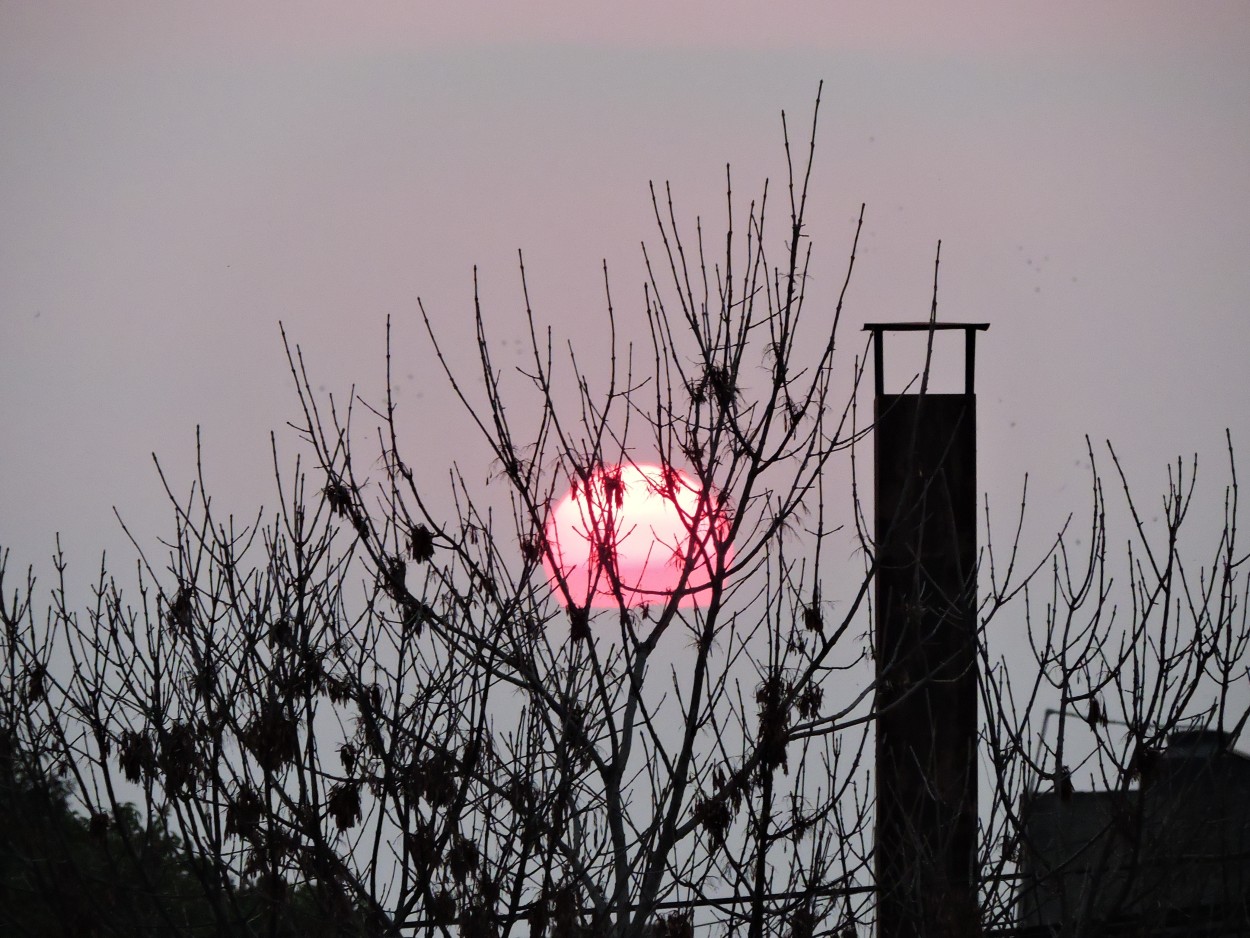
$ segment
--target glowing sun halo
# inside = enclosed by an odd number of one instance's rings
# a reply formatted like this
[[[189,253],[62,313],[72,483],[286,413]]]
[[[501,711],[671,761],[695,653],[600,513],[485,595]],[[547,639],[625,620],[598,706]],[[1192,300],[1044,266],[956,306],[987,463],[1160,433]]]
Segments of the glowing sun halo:
[[[706,505],[700,516],[698,484],[678,470],[642,464],[600,468],[591,477],[588,485],[578,483],[554,506],[546,525],[546,536],[556,563],[564,575],[573,604],[605,607],[618,605],[613,572],[620,585],[620,597],[627,606],[662,605],[679,587],[690,555],[689,572],[684,584],[687,591],[678,601],[681,606],[693,606],[706,591],[715,561],[716,543],[727,535],[727,520]],[[550,581],[558,581],[548,559],[543,562]]]

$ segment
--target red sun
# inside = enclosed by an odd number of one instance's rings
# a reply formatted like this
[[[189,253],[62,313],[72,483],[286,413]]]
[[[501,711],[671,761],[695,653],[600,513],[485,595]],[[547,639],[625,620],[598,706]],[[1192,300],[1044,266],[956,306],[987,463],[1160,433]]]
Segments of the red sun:
[[[700,487],[680,471],[641,463],[598,469],[586,485],[576,481],[571,491],[555,504],[546,526],[546,537],[574,604],[603,607],[618,606],[617,583],[625,606],[662,605],[678,590],[688,569],[679,606],[692,606],[706,596],[718,546],[728,535],[728,520],[710,504],[700,507]],[[548,557],[543,564],[558,595],[564,599]]]

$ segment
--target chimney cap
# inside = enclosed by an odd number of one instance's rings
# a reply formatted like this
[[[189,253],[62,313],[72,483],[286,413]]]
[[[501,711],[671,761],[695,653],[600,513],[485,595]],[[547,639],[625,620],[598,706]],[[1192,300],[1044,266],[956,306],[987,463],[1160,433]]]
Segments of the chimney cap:
[[[890,322],[864,323],[863,331],[879,332],[912,331],[940,331],[961,329],[973,331],[984,331],[989,329],[990,323],[986,322],[980,323],[948,322],[938,321],[910,321],[906,322]]]
[[[863,330],[871,332],[874,351],[875,377],[875,394],[880,399],[884,393],[884,362],[883,358],[884,334],[888,332],[902,332],[963,330],[965,339],[965,395],[971,397],[974,392],[975,360],[975,338],[977,332],[988,330],[990,323],[942,322],[933,319],[926,321],[864,323]],[[921,395],[925,393],[925,382],[921,383]]]

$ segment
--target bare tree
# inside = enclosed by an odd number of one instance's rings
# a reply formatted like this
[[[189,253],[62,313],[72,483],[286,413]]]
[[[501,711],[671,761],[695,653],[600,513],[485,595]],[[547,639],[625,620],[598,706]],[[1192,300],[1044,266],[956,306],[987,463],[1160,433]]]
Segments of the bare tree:
[[[1024,617],[1033,660],[1015,668],[983,642],[985,742],[996,785],[983,829],[982,869],[999,877],[986,905],[1001,921],[1016,918],[1065,928],[1064,934],[1095,934],[1109,922],[1131,922],[1135,934],[1230,934],[1250,923],[1245,897],[1250,883],[1250,818],[1244,807],[1250,760],[1231,751],[1250,714],[1246,550],[1238,542],[1238,483],[1230,436],[1223,517],[1204,553],[1200,533],[1184,526],[1194,502],[1198,459],[1177,461],[1169,473],[1169,488],[1148,518],[1112,446],[1107,444],[1112,484],[1108,493],[1091,445],[1091,511],[1087,521],[1066,524],[1040,565],[1021,578],[1016,572],[1016,546],[1004,570],[987,549],[988,587],[982,619]],[[1129,529],[1123,545],[1114,542],[1117,514]]]
[[[625,341],[604,267],[606,367],[589,370],[542,325],[519,267],[530,346],[526,365],[503,374],[476,296],[477,372],[462,375],[439,336],[437,313],[420,309],[432,346],[470,426],[492,453],[491,486],[478,488],[457,465],[439,487],[414,468],[422,454],[403,432],[388,376],[385,401],[317,395],[298,345],[285,346],[300,405],[301,456],[290,468],[273,442],[278,510],[243,523],[219,510],[200,476],[184,496],[161,474],[177,523],[162,556],[138,543],[138,583],[127,591],[102,568],[92,604],[79,609],[60,578],[44,618],[33,579],[4,582],[4,736],[36,772],[63,774],[82,813],[114,825],[129,801],[176,837],[197,875],[210,916],[204,924],[165,918],[170,931],[278,934],[298,906],[332,929],[362,933],[690,935],[696,927],[747,935],[861,934],[873,921],[871,744],[874,716],[871,589],[876,551],[864,521],[856,444],[870,430],[856,410],[862,357],[838,343],[858,229],[835,308],[804,311],[813,254],[804,228],[816,121],[798,166],[786,131],[781,254],[769,235],[775,193],[740,207],[727,180],[726,227],[715,243],[682,224],[668,187],[651,191],[659,243],[646,251],[643,341]],[[990,540],[981,565],[983,753],[994,783],[981,804],[981,918],[986,929],[1015,922],[1026,794],[1096,767],[1106,787],[1128,789],[1161,739],[1215,700],[1215,726],[1238,733],[1246,679],[1245,556],[1237,556],[1235,479],[1218,556],[1201,570],[1182,564],[1179,534],[1192,491],[1179,466],[1160,543],[1129,502],[1135,538],[1127,556],[1128,608],[1117,605],[1102,481],[1096,473],[1089,549],[1078,559],[1067,530],[1028,561],[1017,530],[1006,564]],[[680,508],[684,533],[662,547],[675,585],[647,595],[620,566],[615,547],[629,532],[625,484],[643,485]],[[567,488],[582,492],[590,578],[571,575],[548,522]],[[990,621],[1014,616],[1027,622],[1036,655],[1025,674],[1008,666],[988,638]],[[1049,707],[1059,727],[1040,754],[1032,744]],[[621,469],[654,464],[659,477]]]

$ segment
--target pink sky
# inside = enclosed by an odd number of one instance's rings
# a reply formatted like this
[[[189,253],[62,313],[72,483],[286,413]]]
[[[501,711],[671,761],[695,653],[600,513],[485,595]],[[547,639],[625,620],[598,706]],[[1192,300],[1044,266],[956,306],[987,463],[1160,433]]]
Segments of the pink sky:
[[[1186,5],[1135,0],[1096,2],[1005,3],[976,0],[939,4],[917,2],[852,3],[823,0],[785,0],[765,6],[753,0],[725,0],[679,3],[651,0],[624,3],[529,0],[518,3],[466,0],[455,3],[424,3],[411,0],[349,4],[327,0],[274,0],[261,4],[237,0],[203,3],[126,0],[85,4],[76,0],[47,0],[41,3],[5,3],[4,11],[6,57],[57,61],[70,56],[79,62],[245,55],[331,55],[463,45],[532,43],[617,44],[641,47],[815,49],[880,53],[1042,55],[1082,50],[1113,54],[1125,50],[1243,51],[1250,31],[1250,18],[1237,0]]]
[[[119,540],[112,505],[146,532],[169,533],[149,455],[154,449],[189,486],[196,424],[202,427],[211,479],[246,515],[270,495],[268,440],[295,412],[275,324],[283,319],[328,390],[378,390],[384,317],[395,317],[402,405],[434,468],[479,456],[472,442],[445,431],[450,410],[413,311],[420,295],[452,343],[466,340],[472,266],[478,264],[490,326],[506,349],[520,337],[515,259],[523,247],[540,317],[594,349],[606,257],[626,324],[640,309],[639,241],[652,238],[647,181],[672,179],[684,218],[722,219],[724,165],[731,162],[742,199],[782,173],[779,111],[804,133],[818,81],[826,82],[813,194],[814,306],[830,306],[861,201],[869,216],[846,313],[848,355],[859,349],[859,323],[927,314],[935,244],[943,240],[942,315],[993,322],[980,355],[982,485],[1009,505],[1030,470],[1041,517],[1061,517],[1084,506],[1084,434],[1120,441],[1145,486],[1158,489],[1176,452],[1207,453],[1214,482],[1224,427],[1250,442],[1250,317],[1250,16],[1244,3],[571,3],[47,2],[0,1],[0,474],[0,543],[37,562],[61,529],[82,557]]]

